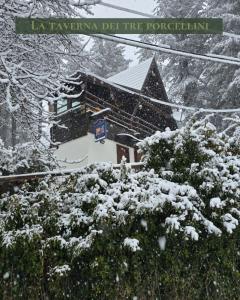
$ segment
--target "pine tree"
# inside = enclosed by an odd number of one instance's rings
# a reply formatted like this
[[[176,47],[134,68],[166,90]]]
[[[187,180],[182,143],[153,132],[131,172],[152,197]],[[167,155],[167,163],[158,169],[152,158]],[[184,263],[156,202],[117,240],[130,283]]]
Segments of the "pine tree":
[[[226,107],[230,108],[239,107],[240,77],[239,67],[227,64],[221,64],[209,62],[206,65],[201,75],[203,82],[204,97],[206,100],[208,106],[220,108]],[[207,0],[207,9],[205,13],[207,17],[219,17],[223,18],[224,24],[224,31],[228,32],[237,33],[239,32],[240,24],[240,2],[237,0],[219,1],[215,0],[213,1]],[[238,39],[216,35],[207,40],[206,42],[209,46],[209,52],[219,55],[235,57],[240,57],[240,40]]]
[[[212,62],[209,62],[177,56],[170,54],[158,54],[158,60],[162,75],[167,87],[170,100],[174,102],[180,102],[190,106],[203,107],[215,107],[219,108],[226,107],[236,107],[239,101],[238,97],[240,86],[240,72],[236,66]],[[238,0],[218,1],[206,1],[190,2],[182,1],[156,0],[155,14],[164,17],[219,17],[224,19],[224,31],[237,33],[240,25],[240,20],[239,16],[240,10],[240,4]],[[167,44],[173,48],[180,49],[201,54],[212,53],[229,56],[239,57],[240,40],[221,36],[223,35],[156,35],[154,36],[142,36],[143,41],[147,40],[157,44]],[[146,51],[139,51],[140,59],[144,59]]]
[[[198,105],[192,101],[194,101],[199,93],[199,76],[203,67],[203,63],[201,61],[173,55],[171,54],[158,53],[157,58],[162,76],[167,85],[169,99],[174,102],[181,102],[187,105],[191,104],[191,106]],[[198,17],[202,8],[201,1],[196,3],[191,1],[190,2],[173,0],[174,1],[164,0],[156,0],[156,5],[154,10],[154,14],[160,17],[171,18],[177,18]],[[163,35],[160,34],[156,35],[143,35],[140,40],[159,45],[165,44],[177,49],[191,51],[202,52],[202,40],[206,37],[202,35],[189,35],[179,34]],[[146,51],[139,50],[140,60],[143,60],[146,55]]]
[[[129,64],[132,61],[127,59],[124,56],[125,47],[117,44],[113,42],[102,40],[104,39],[97,39],[96,37],[90,51],[91,60],[92,62],[90,66],[90,70],[94,73],[102,77],[106,78],[111,76],[128,68]]]

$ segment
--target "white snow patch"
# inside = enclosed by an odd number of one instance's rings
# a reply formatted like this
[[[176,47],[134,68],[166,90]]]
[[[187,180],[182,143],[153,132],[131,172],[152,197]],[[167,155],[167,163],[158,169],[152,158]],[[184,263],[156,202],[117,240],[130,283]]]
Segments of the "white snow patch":
[[[166,237],[164,236],[160,237],[158,240],[159,246],[161,250],[165,250],[166,246]]]
[[[138,251],[136,250],[141,250],[141,248],[139,246],[139,241],[137,239],[131,238],[125,238],[123,243],[124,245],[124,246],[128,247],[134,252]]]
[[[222,208],[223,206],[223,204],[220,198],[218,197],[214,197],[216,198],[212,198],[210,201],[210,207],[213,208]]]

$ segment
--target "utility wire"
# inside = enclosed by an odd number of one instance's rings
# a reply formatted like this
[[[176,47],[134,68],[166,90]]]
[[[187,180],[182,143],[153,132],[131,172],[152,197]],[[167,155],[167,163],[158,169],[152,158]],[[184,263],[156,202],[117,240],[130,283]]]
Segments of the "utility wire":
[[[204,108],[194,107],[181,105],[168,102],[150,97],[134,91],[127,88],[119,85],[109,80],[99,76],[87,70],[86,69],[85,74],[88,75],[93,76],[101,81],[111,85],[116,88],[131,94],[140,96],[142,98],[152,102],[167,106],[174,108],[191,111],[195,112],[197,111],[209,113],[233,113],[237,112],[238,113],[240,112],[240,108],[235,108],[231,109],[225,108],[227,109]]]
[[[191,57],[196,58],[218,62],[231,63],[229,64],[240,65],[238,58],[218,55],[214,54],[198,55],[198,54],[185,51],[181,51],[169,48],[168,45],[157,46],[152,44],[142,42],[120,37],[118,37],[111,35],[97,34],[93,34],[89,36],[91,36],[108,40],[118,43],[126,44],[126,45],[143,48],[155,51],[159,51],[181,55],[186,55]],[[122,90],[139,95],[147,100],[160,104],[179,109],[193,111],[198,111],[210,113],[229,113],[240,112],[240,108],[232,109],[218,109],[210,108],[206,109],[175,104],[152,98],[132,91],[126,88],[122,87],[107,80],[89,72],[89,75],[92,75],[99,79],[100,79],[104,82],[111,84]],[[135,11],[130,9],[117,6],[112,4],[108,4],[101,1],[97,4],[114,8],[136,14],[136,13],[147,17],[157,17],[151,15]],[[236,35],[232,34],[227,33],[225,34],[232,37]]]
[[[192,52],[170,48],[164,46],[160,46],[140,41],[137,41],[133,39],[125,38],[112,35],[100,34],[85,34],[95,37],[111,41],[117,43],[119,43],[139,48],[147,49],[152,51],[163,52],[183,56],[210,61],[219,62],[233,65],[240,66],[240,59],[233,57],[226,56],[224,57],[220,55],[212,54],[199,54]]]
[[[150,18],[161,18],[161,17],[154,15],[137,11],[135,10],[123,7],[108,3],[101,1],[100,2],[96,4],[101,5],[103,6],[112,8],[118,10],[127,12],[138,15]],[[226,36],[231,37],[236,39],[240,39],[240,35],[232,33],[224,32],[223,31],[223,35]]]
[[[162,52],[191,57],[194,58],[201,59],[209,61],[220,62],[235,65],[240,66],[240,59],[234,57],[217,55],[218,54],[203,54],[199,55],[199,54],[182,50],[173,49],[168,45],[164,45],[162,44],[156,45],[140,41],[138,41],[121,37],[121,38],[114,35],[100,34],[87,34],[90,36],[105,39],[114,42],[136,47],[143,48],[154,51]],[[119,10],[130,12],[135,14],[137,13],[145,16],[150,18],[155,16],[130,9],[106,3],[100,0],[97,4],[110,7]],[[86,17],[81,16],[82,18],[87,19]]]

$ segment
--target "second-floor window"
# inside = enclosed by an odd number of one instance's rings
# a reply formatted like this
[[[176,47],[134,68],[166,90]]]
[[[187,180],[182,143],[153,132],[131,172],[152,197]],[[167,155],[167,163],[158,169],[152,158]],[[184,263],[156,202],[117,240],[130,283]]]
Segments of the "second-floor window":
[[[57,111],[58,115],[59,113],[63,113],[63,112],[67,111],[68,108],[67,103],[67,99],[60,99],[62,100],[58,100],[57,103]]]

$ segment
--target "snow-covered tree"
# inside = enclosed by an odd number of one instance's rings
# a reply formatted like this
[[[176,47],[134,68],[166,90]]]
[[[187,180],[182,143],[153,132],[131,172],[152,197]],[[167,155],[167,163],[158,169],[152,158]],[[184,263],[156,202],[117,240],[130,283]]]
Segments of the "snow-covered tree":
[[[57,162],[54,158],[51,150],[46,151],[45,147],[40,143],[36,144],[31,142],[18,144],[14,147],[6,147],[0,138],[0,176],[5,175],[21,174],[25,173],[40,172],[53,170],[57,166]]]
[[[240,79],[240,75],[239,68],[236,66],[225,64],[210,63],[205,64],[204,69],[201,74],[202,82],[201,80],[204,100],[205,98],[208,106],[220,108],[227,107],[239,107]],[[224,24],[224,31],[231,33],[239,33],[240,21],[240,4],[238,0],[230,0],[226,1],[220,0],[222,1],[206,1],[206,6],[203,12],[205,17],[219,17],[223,18]],[[216,35],[208,38],[205,43],[209,53],[225,56],[229,56],[237,58],[240,58],[240,39],[225,37]]]
[[[177,56],[171,54],[157,53],[156,57],[158,61],[160,70],[167,87],[169,98],[175,102],[184,102],[185,105],[198,106],[196,102],[197,96],[199,93],[199,78],[203,64],[201,61]],[[201,35],[172,34],[164,35],[158,34],[160,35],[142,35],[140,40],[160,45],[165,44],[170,46],[173,48],[181,50],[194,51],[200,53],[204,53],[203,45],[202,42],[205,36]],[[200,17],[200,12],[202,5],[202,1],[180,1],[156,0],[154,14],[161,17],[170,18],[177,18]],[[146,55],[146,50],[138,50],[140,60],[144,60]]]
[[[77,69],[81,65],[82,61],[81,42],[70,35],[66,36],[62,35],[16,35],[15,30],[15,17],[56,17],[79,16],[79,11],[84,10],[89,11],[89,5],[97,2],[96,0],[84,1],[57,1],[43,0],[31,1],[15,0],[10,2],[2,0],[0,2],[0,28],[1,32],[0,41],[0,103],[1,107],[0,126],[0,131],[2,136],[8,144],[13,144],[19,142],[24,136],[31,140],[38,140],[41,132],[41,124],[48,121],[47,103],[51,102],[60,89],[60,82],[63,77],[64,63],[74,61]],[[9,132],[2,135],[2,133],[9,128]],[[15,138],[9,139],[13,134]]]
[[[158,132],[155,135],[144,140],[140,145],[142,152],[145,153],[145,158],[149,167],[153,167],[161,177],[174,182],[188,184],[194,188],[202,199],[206,215],[214,223],[218,218],[217,224],[221,226],[217,231],[221,232],[226,231],[231,233],[239,224],[238,218],[240,214],[237,200],[240,195],[240,176],[239,125],[239,119],[236,119],[230,127],[219,133],[213,123],[217,121],[214,115],[210,115],[198,119],[198,115],[195,115],[184,127],[172,132],[168,130],[162,133]],[[217,208],[219,208],[218,212],[212,213]]]
[[[183,104],[199,107],[214,107],[219,108],[224,107],[236,107],[239,100],[239,69],[235,66],[221,63],[209,62],[204,62],[199,60],[176,56],[172,54],[158,54],[157,56],[163,78],[166,83],[169,97],[171,101],[185,103]],[[239,26],[239,0],[223,1],[180,1],[156,0],[156,4],[154,13],[161,17],[219,17],[224,19],[224,31],[237,33]],[[143,35],[141,40],[151,42],[157,44],[166,44],[176,49],[184,50],[201,54],[212,53],[229,56],[239,57],[240,40],[219,35],[182,35]],[[139,50],[140,58],[142,61],[146,55],[146,51]]]
[[[102,77],[107,78],[128,68],[130,60],[126,59],[124,54],[125,48],[124,46],[115,43],[110,41],[106,41],[98,38],[94,38],[93,44],[90,51],[91,59],[90,70],[94,73]]]

